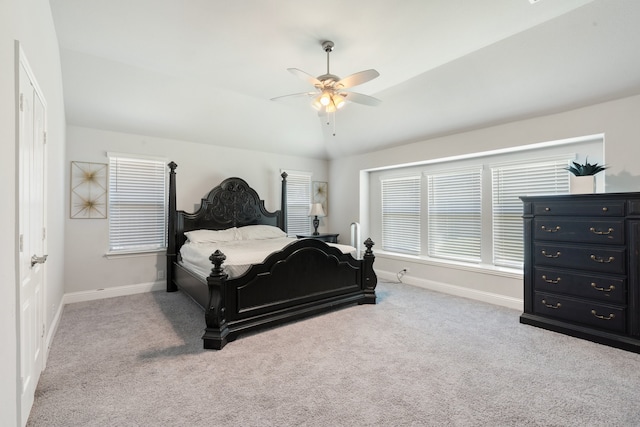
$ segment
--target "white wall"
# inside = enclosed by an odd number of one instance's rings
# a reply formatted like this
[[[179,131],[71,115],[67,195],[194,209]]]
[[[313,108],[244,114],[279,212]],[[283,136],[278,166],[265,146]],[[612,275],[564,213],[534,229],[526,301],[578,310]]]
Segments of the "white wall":
[[[69,181],[69,162],[74,161],[108,163],[106,153],[110,151],[163,157],[178,164],[177,173],[177,208],[192,212],[209,190],[226,178],[234,176],[241,177],[251,185],[265,201],[266,208],[272,212],[280,207],[280,169],[311,171],[313,180],[328,181],[328,163],[324,160],[304,158],[165,139],[70,126],[67,130],[67,161],[65,167],[65,181]],[[165,268],[165,254],[141,256],[131,256],[114,259],[108,259],[104,256],[108,248],[108,219],[69,219],[69,195],[67,190],[65,194],[66,234],[65,292],[71,293],[150,283],[157,281],[157,271]]]
[[[64,221],[59,199],[64,195],[62,177],[59,171],[64,161],[65,121],[58,45],[48,0],[1,0],[0,5],[0,154],[4,164],[0,170],[0,184],[2,199],[0,210],[0,222],[5,230],[1,245],[0,270],[0,284],[2,291],[0,306],[0,375],[3,380],[0,385],[0,425],[17,425],[18,416],[17,367],[17,279],[16,260],[17,256],[16,191],[16,122],[14,40],[19,40],[46,100],[48,105],[47,115],[48,129],[47,158],[48,163],[47,186],[49,197],[47,206],[48,252],[45,281],[47,301],[46,328],[50,339],[52,321],[62,300],[63,293]]]
[[[617,100],[570,111],[423,141],[390,149],[333,160],[330,165],[330,203],[332,207],[332,232],[348,233],[350,223],[357,220],[363,225],[362,232],[363,239],[372,234],[367,209],[367,192],[360,192],[361,181],[367,179],[367,174],[360,171],[371,169],[464,154],[603,133],[605,137],[605,162],[610,168],[605,171],[606,192],[640,191],[640,162],[638,162],[640,134],[640,95]],[[522,280],[520,275],[507,272],[490,272],[466,268],[454,268],[445,264],[416,262],[403,258],[379,256],[376,260],[375,269],[384,277],[395,279],[395,273],[404,268],[411,268],[402,281],[518,308],[522,299]],[[355,198],[353,194],[360,194],[360,198]]]

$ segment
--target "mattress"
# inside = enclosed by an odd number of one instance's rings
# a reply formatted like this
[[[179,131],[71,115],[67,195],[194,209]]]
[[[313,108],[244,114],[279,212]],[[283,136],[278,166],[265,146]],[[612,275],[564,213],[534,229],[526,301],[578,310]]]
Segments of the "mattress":
[[[223,267],[225,272],[230,278],[237,277],[243,274],[254,264],[262,263],[268,255],[283,248],[298,239],[287,237],[253,240],[242,240],[226,242],[211,242],[195,243],[187,241],[180,249],[181,259],[181,264],[186,268],[204,278],[209,275],[213,266],[209,258],[217,249],[223,252],[226,257]],[[349,254],[355,257],[357,251],[354,247],[347,245],[328,243],[328,245],[336,247],[344,253]]]

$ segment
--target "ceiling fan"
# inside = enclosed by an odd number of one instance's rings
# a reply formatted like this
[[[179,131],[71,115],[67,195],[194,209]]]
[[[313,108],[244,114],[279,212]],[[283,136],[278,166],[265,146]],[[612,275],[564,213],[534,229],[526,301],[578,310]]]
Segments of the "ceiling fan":
[[[314,91],[281,96],[271,99],[276,100],[287,97],[306,96],[313,98],[311,105],[322,115],[335,112],[344,107],[347,101],[353,102],[370,106],[377,106],[381,101],[377,98],[345,90],[354,86],[362,84],[380,76],[376,70],[372,69],[367,70],[356,73],[341,79],[337,76],[330,73],[329,65],[330,53],[334,47],[333,41],[322,41],[322,47],[327,55],[327,73],[316,77],[296,68],[288,68],[289,72],[310,83],[315,87]]]

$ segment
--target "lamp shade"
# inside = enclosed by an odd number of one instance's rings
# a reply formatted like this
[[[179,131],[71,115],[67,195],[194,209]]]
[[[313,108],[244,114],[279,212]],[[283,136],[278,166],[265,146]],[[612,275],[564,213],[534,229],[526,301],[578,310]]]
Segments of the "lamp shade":
[[[325,214],[321,203],[313,203],[315,204],[311,204],[308,216],[317,216],[321,217],[325,216]]]

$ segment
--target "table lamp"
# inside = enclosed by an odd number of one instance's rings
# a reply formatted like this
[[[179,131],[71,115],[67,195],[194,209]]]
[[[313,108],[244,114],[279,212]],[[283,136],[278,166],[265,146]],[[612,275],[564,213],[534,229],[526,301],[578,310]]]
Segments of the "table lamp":
[[[313,222],[314,230],[313,235],[319,235],[318,230],[319,225],[319,221],[318,217],[322,217],[326,215],[325,214],[321,203],[315,203],[311,204],[308,216],[314,216]]]

